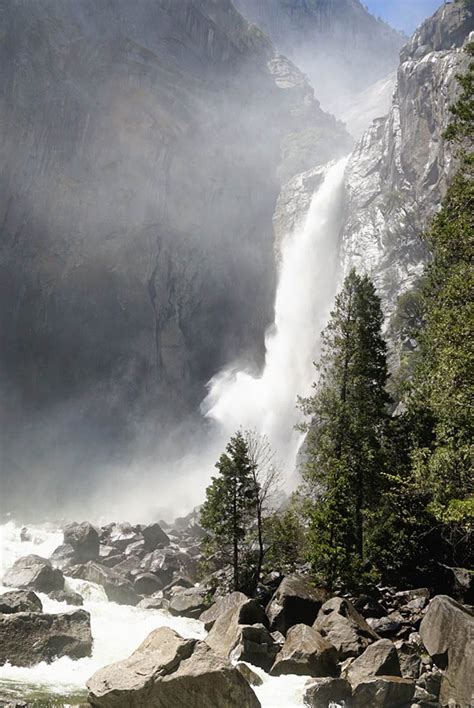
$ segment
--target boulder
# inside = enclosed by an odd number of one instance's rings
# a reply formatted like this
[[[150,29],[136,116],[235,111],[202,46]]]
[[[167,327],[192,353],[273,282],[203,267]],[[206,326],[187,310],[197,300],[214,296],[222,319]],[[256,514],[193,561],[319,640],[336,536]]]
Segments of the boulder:
[[[241,604],[237,605],[218,617],[208,635],[206,641],[217,654],[227,659],[241,640],[241,633],[242,625],[248,625],[261,624],[268,627],[268,620],[262,607],[254,600],[250,600],[246,598]]]
[[[236,644],[229,657],[232,662],[240,661],[244,661],[261,668],[269,672],[275,661],[276,656],[280,650],[280,646],[276,643],[267,628],[262,624],[256,624],[252,625],[240,625],[239,630],[240,634]]]
[[[118,573],[131,580],[133,579],[134,575],[138,574],[141,571],[139,570],[141,561],[139,557],[132,555],[130,555],[125,557],[118,563],[113,566],[114,572]]]
[[[64,544],[69,545],[75,550],[77,556],[78,562],[86,562],[90,560],[96,560],[99,556],[99,548],[100,544],[99,535],[96,529],[88,522],[72,523],[65,527],[64,532]]]
[[[140,564],[140,570],[143,572],[149,572],[154,574],[162,581],[163,585],[166,585],[172,581],[174,572],[179,572],[179,565],[175,558],[175,554],[169,549],[162,550],[156,550],[144,556]]]
[[[163,593],[160,591],[148,597],[143,598],[138,604],[138,607],[145,609],[153,609],[158,610],[163,608]]]
[[[450,703],[462,705],[468,705],[474,702],[474,674],[473,670],[474,662],[474,616],[467,608],[448,597],[440,595],[434,598],[431,602],[420,627],[420,633],[424,646],[436,665],[445,671],[441,686],[440,700],[443,705]]]
[[[271,631],[279,631],[285,634],[290,627],[297,624],[303,624],[312,625],[316,619],[319,611],[324,602],[328,600],[329,594],[323,589],[315,588],[300,576],[295,574],[284,578],[278,587],[267,607],[267,612],[270,622]]]
[[[368,618],[367,622],[372,629],[382,638],[387,638],[394,637],[401,629],[403,625],[403,618],[399,612],[392,612],[388,616],[380,618]]]
[[[162,589],[162,583],[158,577],[150,573],[140,573],[134,577],[133,585],[136,592],[140,595],[150,596]]]
[[[354,688],[359,683],[367,678],[380,675],[387,676],[401,676],[401,671],[397,651],[393,643],[387,639],[381,639],[371,645],[357,658],[351,663],[346,673],[346,677]]]
[[[21,588],[30,588],[37,591],[47,593],[56,590],[62,590],[64,586],[64,577],[62,573],[58,568],[54,568],[49,560],[33,554],[17,559],[14,565],[4,574],[3,583],[6,586]]]
[[[153,551],[160,547],[170,546],[170,540],[167,534],[166,534],[158,523],[152,523],[142,529],[142,533],[145,544],[145,549],[148,551]]]
[[[53,600],[59,602],[63,602],[69,605],[78,606],[82,606],[84,602],[83,598],[80,594],[70,590],[58,590],[49,593],[49,597]]]
[[[220,598],[215,602],[199,616],[199,620],[203,622],[206,630],[210,631],[217,619],[229,610],[241,605],[247,601],[247,596],[240,592],[237,591]]]
[[[6,615],[0,615],[0,665],[8,662],[15,666],[32,666],[43,661],[50,662],[64,655],[76,659],[91,656],[92,642],[89,613],[81,609],[71,613],[59,614],[41,614],[37,612],[23,612]]]
[[[53,566],[62,570],[64,570],[78,563],[79,561],[76,552],[72,546],[68,544],[62,544],[55,549],[49,559]]]
[[[104,589],[109,600],[118,604],[122,604],[137,605],[139,598],[131,582],[118,573],[114,570],[103,566],[93,561],[89,561],[88,563],[77,566],[71,570],[71,577],[78,578],[101,585]]]
[[[125,548],[124,553],[125,556],[131,556],[138,557],[141,561],[147,552],[144,539],[140,539],[142,540],[135,541],[131,543]]]
[[[0,595],[0,613],[5,614],[10,614],[20,612],[42,612],[42,604],[40,599],[33,591],[25,590],[18,591],[11,591]]]
[[[334,705],[346,705],[350,701],[352,694],[352,690],[350,685],[347,680],[340,678],[326,677],[317,679],[307,683],[304,698],[304,704],[310,708],[327,708]]]
[[[365,679],[359,683],[353,692],[351,708],[394,708],[404,708],[411,703],[415,690],[415,683],[411,680],[398,677],[386,676],[379,676]]]
[[[183,639],[171,629],[163,627],[153,632],[128,659],[101,669],[86,683],[89,693],[88,700],[92,706],[108,708],[130,708],[134,707],[173,708],[180,705],[189,708],[201,708],[206,705],[215,708],[259,708],[260,704],[251,688],[240,672],[214,653],[205,643]]]
[[[338,657],[336,649],[314,629],[304,624],[299,624],[292,627],[288,630],[285,643],[280,651],[270,672],[274,676],[279,676],[285,674],[305,675],[314,677],[337,676],[339,672],[337,662]]]
[[[329,642],[335,646],[339,653],[340,658],[344,659],[353,656],[358,656],[372,643],[380,639],[349,601],[341,598],[332,598],[322,606],[314,626]]]
[[[202,612],[207,606],[206,598],[207,592],[204,588],[184,588],[176,587],[171,597],[168,609],[171,614],[181,616],[198,619]]]
[[[263,683],[263,681],[258,674],[254,671],[245,663],[240,662],[236,664],[237,671],[238,670],[250,685],[255,686],[261,686]]]
[[[396,645],[402,677],[416,679],[420,676],[421,664],[421,660],[419,648],[414,644],[404,641],[398,641]]]
[[[195,587],[195,583],[187,577],[179,576],[173,578],[171,582],[166,585],[163,589],[163,594],[168,597],[172,595],[176,588],[182,588],[182,589]]]
[[[129,523],[115,523],[108,527],[108,533],[106,538],[107,544],[113,546],[119,550],[124,551],[131,543],[139,541],[143,539],[142,534],[134,529]]]

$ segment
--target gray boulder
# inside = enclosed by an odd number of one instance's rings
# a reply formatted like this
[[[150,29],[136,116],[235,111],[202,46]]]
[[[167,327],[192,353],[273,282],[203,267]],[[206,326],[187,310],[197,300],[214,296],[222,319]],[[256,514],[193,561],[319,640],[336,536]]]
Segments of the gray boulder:
[[[329,594],[325,590],[313,587],[304,578],[295,574],[284,578],[277,589],[267,607],[267,612],[270,622],[271,631],[279,631],[285,634],[290,627],[297,624],[302,624],[312,625],[316,619],[323,603],[329,599]]]
[[[420,627],[420,633],[424,646],[436,665],[444,671],[444,677],[441,684],[440,701],[444,706],[450,703],[458,704],[462,706],[474,703],[474,617],[470,610],[446,596],[437,596],[431,602]]]
[[[304,704],[310,708],[329,708],[329,706],[349,704],[352,694],[352,690],[348,681],[342,678],[324,677],[312,681],[307,684],[304,696]]]
[[[84,602],[83,598],[80,594],[70,590],[57,590],[49,593],[49,597],[54,600],[58,602],[64,602],[69,605],[78,606],[82,606]]]
[[[415,690],[415,683],[411,680],[398,677],[386,676],[380,676],[365,679],[359,683],[353,692],[351,708],[404,708],[411,703]]]
[[[49,559],[54,567],[63,571],[79,562],[76,552],[72,546],[68,544],[62,544],[55,549]]]
[[[90,560],[96,560],[99,556],[99,548],[100,544],[98,531],[88,522],[72,523],[65,527],[64,532],[64,544],[69,545],[73,548],[77,556],[78,562],[86,562]]]
[[[50,662],[63,656],[68,656],[75,659],[91,656],[92,640],[90,624],[90,614],[81,609],[71,613],[59,614],[41,614],[37,612],[23,612],[5,615],[0,615],[0,665],[8,662],[15,666],[32,666],[43,661]]]
[[[217,654],[228,659],[235,648],[241,641],[242,634],[241,633],[243,625],[248,625],[261,624],[268,627],[268,620],[262,607],[254,600],[246,599],[217,618],[206,639],[206,641]]]
[[[11,591],[0,595],[0,613],[5,614],[11,614],[19,612],[42,612],[42,604],[40,599],[33,591],[25,590],[18,591]]]
[[[398,641],[396,645],[402,677],[416,679],[420,676],[421,666],[421,659],[419,647],[406,641]]]
[[[203,587],[185,588],[176,587],[171,597],[168,609],[171,614],[181,616],[198,619],[207,606],[207,592]]]
[[[148,551],[152,551],[160,547],[170,546],[170,540],[167,534],[166,534],[158,523],[152,523],[142,529],[142,533],[145,544],[145,549]]]
[[[132,543],[142,540],[143,538],[142,534],[131,526],[130,524],[125,522],[126,523],[115,523],[106,528],[109,530],[106,537],[107,545],[111,545],[119,550],[123,551]]]
[[[303,624],[292,626],[288,631],[286,640],[271,670],[271,675],[278,676],[285,674],[305,675],[314,677],[337,676],[339,672],[337,663],[338,655],[336,649],[313,628]]]
[[[254,671],[245,663],[240,662],[235,665],[237,669],[251,686],[261,686],[263,683],[263,681],[258,674]]]
[[[259,667],[269,672],[275,661],[276,656],[280,650],[280,646],[276,643],[267,628],[262,624],[255,624],[253,625],[240,625],[237,643],[231,652],[229,657],[233,663],[236,661],[243,661]]]
[[[210,631],[215,622],[218,618],[229,610],[241,605],[248,600],[247,596],[240,592],[237,591],[220,598],[215,602],[199,616],[199,620],[203,622],[206,630]]]
[[[313,626],[318,631],[338,650],[340,658],[344,659],[353,656],[358,656],[372,643],[381,638],[376,634],[348,600],[336,597],[324,603]]]
[[[115,572],[115,570],[101,565],[93,561],[87,563],[71,569],[71,576],[75,578],[80,578],[101,585],[104,589],[109,600],[118,604],[122,604],[137,605],[139,598],[131,582],[121,575]]]
[[[171,629],[163,627],[154,631],[128,659],[106,667],[98,671],[87,683],[89,703],[93,706],[108,708],[175,708],[182,705],[188,708],[202,708],[208,706],[214,708],[259,708],[260,704],[251,688],[240,672],[214,653],[205,643],[183,639]]]
[[[153,594],[162,590],[162,583],[158,577],[150,573],[140,573],[134,577],[133,584],[135,590],[138,594],[148,596],[153,595]]]
[[[393,643],[387,639],[381,639],[371,645],[357,658],[351,663],[346,673],[346,677],[354,688],[359,683],[367,678],[380,675],[387,676],[401,676],[401,670],[397,651]]]
[[[6,586],[21,588],[30,588],[37,591],[47,593],[56,590],[62,590],[64,586],[64,577],[60,569],[54,568],[49,560],[33,554],[18,559],[10,569],[4,574],[3,583]]]

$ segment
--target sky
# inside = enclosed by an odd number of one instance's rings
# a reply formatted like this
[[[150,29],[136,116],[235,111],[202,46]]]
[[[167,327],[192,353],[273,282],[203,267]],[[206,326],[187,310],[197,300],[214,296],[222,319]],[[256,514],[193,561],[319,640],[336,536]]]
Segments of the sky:
[[[403,30],[408,34],[412,34],[415,29],[424,19],[433,14],[436,9],[442,4],[443,0],[361,0],[365,4],[374,15],[379,16],[395,28]]]

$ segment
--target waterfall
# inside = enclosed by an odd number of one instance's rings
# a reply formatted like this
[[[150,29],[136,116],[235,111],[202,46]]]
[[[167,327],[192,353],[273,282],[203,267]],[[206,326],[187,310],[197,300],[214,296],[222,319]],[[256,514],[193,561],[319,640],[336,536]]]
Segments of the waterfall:
[[[218,373],[208,384],[209,392],[202,405],[204,414],[218,423],[224,435],[229,436],[239,428],[250,429],[267,436],[281,464],[288,473],[293,472],[301,437],[293,428],[300,417],[296,407],[297,395],[308,395],[314,376],[313,362],[318,353],[319,336],[327,321],[337,287],[339,233],[342,221],[342,188],[344,171],[347,158],[328,166],[323,182],[314,194],[306,217],[282,243],[280,269],[276,293],[273,324],[267,333],[265,363],[261,376],[253,376],[247,371],[231,366]]]

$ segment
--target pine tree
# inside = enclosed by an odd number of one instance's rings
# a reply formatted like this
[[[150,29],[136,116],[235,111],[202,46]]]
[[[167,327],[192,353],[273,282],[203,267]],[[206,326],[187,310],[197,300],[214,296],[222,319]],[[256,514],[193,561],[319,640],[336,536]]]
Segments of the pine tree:
[[[238,431],[231,439],[216,465],[219,473],[206,490],[206,499],[201,509],[201,525],[209,532],[208,545],[211,550],[217,553],[223,562],[232,564],[234,590],[247,590],[248,579],[252,574],[246,566],[246,543],[255,518],[257,498],[254,477],[253,463],[250,459],[248,445],[243,434]]]
[[[315,569],[321,572],[332,585],[340,578],[348,582],[355,576],[366,558],[366,541],[370,526],[370,511],[376,503],[382,485],[384,461],[384,434],[388,417],[386,345],[381,333],[383,318],[379,298],[370,279],[351,270],[338,297],[327,328],[322,334],[322,353],[318,367],[319,375],[313,396],[300,401],[301,409],[311,419],[307,426],[307,462],[304,478],[312,499],[309,515],[311,520],[310,547],[311,560]]]

